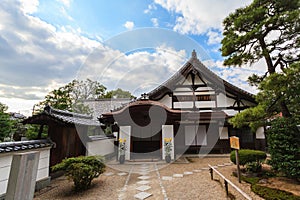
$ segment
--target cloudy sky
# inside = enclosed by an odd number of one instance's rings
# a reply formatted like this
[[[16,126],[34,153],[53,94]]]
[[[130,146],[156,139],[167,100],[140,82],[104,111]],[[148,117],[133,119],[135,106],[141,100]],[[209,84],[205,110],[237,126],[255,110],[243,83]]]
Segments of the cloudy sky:
[[[31,113],[33,105],[42,100],[48,92],[73,80],[89,78],[99,81],[109,89],[115,89],[119,87],[130,91],[138,96],[143,92],[147,92],[164,81],[179,69],[186,60],[190,58],[192,50],[196,49],[199,59],[209,68],[226,80],[250,92],[255,93],[255,88],[250,87],[246,82],[247,77],[253,73],[260,73],[261,62],[252,67],[240,68],[222,66],[223,59],[219,50],[222,37],[222,20],[231,12],[238,8],[249,4],[251,0],[144,0],[112,1],[84,0],[2,0],[0,6],[0,102],[4,103],[9,106],[9,111],[20,112],[27,115]]]

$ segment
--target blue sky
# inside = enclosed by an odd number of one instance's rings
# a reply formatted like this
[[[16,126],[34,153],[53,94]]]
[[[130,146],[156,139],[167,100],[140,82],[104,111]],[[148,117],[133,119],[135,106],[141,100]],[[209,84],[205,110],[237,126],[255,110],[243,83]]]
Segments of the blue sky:
[[[142,92],[147,92],[164,81],[181,67],[190,56],[192,50],[196,49],[199,59],[209,68],[226,80],[250,92],[256,92],[255,88],[249,86],[246,82],[247,77],[253,73],[262,73],[261,62],[251,67],[238,68],[232,67],[226,67],[222,65],[223,59],[219,50],[222,37],[222,20],[231,12],[238,8],[250,4],[251,0],[143,0],[112,1],[94,0],[2,0],[0,7],[0,102],[7,104],[11,111],[23,113],[29,115],[34,104],[42,100],[48,92],[65,84],[76,78],[91,78],[99,81],[110,89],[114,89],[118,87],[129,90],[137,95]]]

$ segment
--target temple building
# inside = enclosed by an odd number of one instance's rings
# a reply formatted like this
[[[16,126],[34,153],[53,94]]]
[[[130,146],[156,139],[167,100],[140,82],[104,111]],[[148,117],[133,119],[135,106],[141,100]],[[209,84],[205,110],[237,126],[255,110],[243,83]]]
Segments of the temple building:
[[[112,126],[114,131],[116,131],[118,139],[126,140],[125,156],[126,160],[141,158],[150,158],[164,159],[166,154],[171,154],[172,159],[181,154],[186,153],[226,153],[230,152],[229,136],[239,136],[241,148],[258,149],[264,150],[265,146],[264,128],[259,128],[254,134],[248,126],[241,129],[234,128],[227,122],[231,117],[247,108],[257,105],[253,95],[241,89],[222,79],[207,68],[198,59],[195,51],[193,51],[192,56],[175,74],[158,87],[148,93],[143,94],[141,98],[131,102],[122,107],[103,114],[99,117],[100,122],[108,126]],[[167,139],[171,144],[171,152],[167,152],[165,145]]]

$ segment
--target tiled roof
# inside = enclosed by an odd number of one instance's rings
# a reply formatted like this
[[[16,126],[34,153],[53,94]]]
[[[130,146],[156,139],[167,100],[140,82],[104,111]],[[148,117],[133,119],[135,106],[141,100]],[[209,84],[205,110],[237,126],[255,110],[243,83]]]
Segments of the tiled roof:
[[[90,107],[93,111],[93,117],[94,119],[98,119],[103,113],[107,113],[112,111],[113,110],[118,110],[118,109],[123,107],[131,102],[131,99],[127,98],[118,98],[116,99],[110,98],[106,99],[92,100],[89,100],[85,101],[84,104]]]
[[[212,87],[213,86],[221,88],[224,87],[225,90],[233,93],[240,96],[240,97],[248,100],[252,102],[255,102],[254,95],[232,84],[221,78],[205,66],[199,60],[196,56],[192,56],[189,61],[184,64],[175,74],[162,84],[150,92],[148,94],[150,99],[156,100],[162,97],[166,93],[171,92],[177,81],[179,81],[181,78],[186,76],[189,72],[193,70],[213,83]]]
[[[40,148],[49,147],[53,146],[54,144],[51,140],[47,139],[43,139],[41,140],[34,140],[26,141],[8,142],[0,143],[0,153],[7,153],[12,152],[25,150],[30,149],[36,149]]]
[[[165,105],[157,101],[145,100],[137,100],[132,102],[131,102],[124,106],[122,108],[111,112],[103,113],[103,115],[108,115],[119,114],[123,112],[126,109],[130,107],[139,106],[148,105],[155,106],[159,106],[163,108],[167,111],[173,113],[177,113],[179,114],[184,113],[188,113],[187,111],[177,110],[171,109]]]
[[[39,114],[32,116],[22,122],[25,124],[47,124],[48,121],[51,120],[57,121],[62,123],[78,125],[95,126],[100,126],[100,125],[99,121],[95,119],[90,115],[82,114],[66,111],[55,109],[49,106],[46,106],[43,112]]]

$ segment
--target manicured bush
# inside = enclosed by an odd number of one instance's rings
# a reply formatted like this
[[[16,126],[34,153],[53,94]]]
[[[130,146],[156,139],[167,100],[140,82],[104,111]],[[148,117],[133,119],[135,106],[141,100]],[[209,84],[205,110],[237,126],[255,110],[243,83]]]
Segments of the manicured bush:
[[[291,118],[277,118],[271,122],[270,129],[267,130],[268,144],[268,149],[271,156],[271,159],[269,163],[272,167],[276,171],[284,173],[288,177],[300,180],[300,133],[296,125],[298,124]]]
[[[262,170],[262,166],[260,161],[257,162],[256,160],[255,162],[251,162],[246,164],[246,171],[255,173],[263,171]]]
[[[103,157],[99,156],[79,156],[81,157],[77,157],[65,159],[60,163],[52,167],[52,172],[63,170],[61,171],[65,171],[65,175],[70,179],[73,180],[75,186],[75,190],[78,191],[87,189],[91,185],[91,181],[105,171],[105,166]]]
[[[242,149],[238,151],[239,155],[239,164],[242,165],[246,165],[247,163],[258,162],[263,162],[266,158],[267,156],[265,152],[257,150]],[[235,151],[232,151],[230,155],[230,159],[235,165],[236,163]]]

